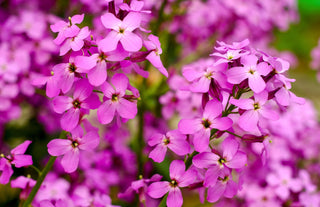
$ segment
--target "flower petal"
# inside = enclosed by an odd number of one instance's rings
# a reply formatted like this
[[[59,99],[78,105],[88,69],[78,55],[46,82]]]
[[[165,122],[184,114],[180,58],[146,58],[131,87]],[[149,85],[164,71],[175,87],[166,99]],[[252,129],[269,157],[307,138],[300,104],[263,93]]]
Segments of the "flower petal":
[[[107,78],[106,63],[107,62],[103,61],[101,62],[96,64],[96,67],[95,67],[88,72],[88,78],[91,85],[95,86],[99,86],[104,82],[105,82]]]
[[[61,164],[66,172],[68,173],[72,173],[73,172],[77,169],[79,161],[79,151],[78,149],[74,149],[66,153],[63,157],[61,161]]]
[[[214,99],[212,100],[210,100],[206,105],[203,113],[203,117],[206,118],[213,119],[219,116],[220,115],[221,115],[223,109],[222,102],[221,104],[218,100]]]
[[[19,155],[15,155],[13,161],[11,163],[15,165],[15,167],[19,168],[21,167],[28,166],[33,164],[32,157],[31,155],[27,155],[17,154]]]
[[[100,139],[99,134],[95,131],[91,131],[86,134],[86,135],[82,137],[81,142],[79,145],[79,148],[82,150],[91,151],[96,148],[99,144]]]
[[[222,182],[217,182],[213,187],[209,187],[208,190],[207,196],[207,200],[212,203],[218,201],[220,197],[224,194],[226,187],[226,185],[221,183]]]
[[[66,139],[54,139],[49,142],[47,146],[48,148],[48,153],[52,156],[59,156],[64,154],[71,150],[72,150],[72,145],[71,147],[72,142],[70,140]]]
[[[66,112],[62,117],[60,121],[62,129],[67,130],[65,131],[70,131],[76,127],[78,125],[80,116],[80,111],[81,110],[72,108]]]
[[[103,52],[107,52],[114,51],[117,47],[118,43],[121,38],[121,34],[120,36],[116,31],[111,31],[105,38],[98,42],[98,46]]]
[[[170,183],[167,181],[163,181],[159,182],[155,182],[151,184],[148,188],[147,192],[150,197],[155,198],[160,198],[166,194],[170,189]]]
[[[184,174],[185,170],[185,163],[181,160],[176,160],[172,161],[169,168],[170,176],[171,179],[179,180],[180,176],[182,176]]]
[[[112,103],[110,100],[105,102],[98,108],[97,113],[99,122],[103,124],[107,124],[111,122],[113,120],[115,112],[115,104],[112,104]]]
[[[112,13],[107,13],[101,16],[101,21],[105,28],[110,29],[117,30],[122,23],[122,21],[114,16]]]
[[[32,142],[29,140],[28,140],[24,141],[24,142],[13,149],[11,150],[11,154],[15,155],[18,154],[24,154],[28,147]]]
[[[136,116],[137,112],[137,104],[135,102],[131,102],[123,98],[119,100],[119,104],[117,108],[117,111],[122,118],[128,119],[132,119]]]
[[[199,154],[195,156],[194,156],[193,160],[193,164],[198,168],[207,168],[214,165],[217,165],[220,158],[219,156],[213,153],[209,152],[203,152]]]
[[[181,191],[178,187],[174,187],[176,188],[171,188],[168,195],[166,203],[168,207],[181,207],[183,203],[183,199]]]
[[[73,102],[72,98],[65,96],[57,96],[59,97],[55,97],[52,102],[53,106],[53,108],[55,112],[60,114],[71,108],[73,106],[72,104],[72,100]]]
[[[179,122],[178,126],[179,130],[182,134],[193,134],[202,129],[203,127],[201,123],[200,119],[183,119]]]
[[[121,37],[120,41],[124,49],[129,52],[135,52],[141,49],[142,45],[142,41],[140,37],[136,34],[128,31]]]
[[[164,159],[167,149],[167,147],[161,144],[159,144],[150,152],[149,157],[155,161],[153,162],[156,162],[161,163]]]

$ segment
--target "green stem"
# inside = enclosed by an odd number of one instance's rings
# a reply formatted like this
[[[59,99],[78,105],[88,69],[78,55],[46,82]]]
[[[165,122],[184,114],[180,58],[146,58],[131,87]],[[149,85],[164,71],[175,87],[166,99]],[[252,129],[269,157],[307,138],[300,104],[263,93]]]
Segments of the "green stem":
[[[193,157],[198,154],[200,154],[198,152],[194,151],[188,158],[185,162],[186,168],[187,169],[191,166]]]
[[[35,170],[38,174],[38,177],[41,173],[41,172],[38,168],[33,165],[28,166]]]
[[[137,156],[138,168],[139,175],[141,175],[143,172],[143,164],[144,166],[143,157],[143,149],[145,144],[144,141],[144,114],[145,110],[144,95],[144,89],[146,86],[146,81],[147,80],[143,79],[142,88],[141,86],[140,94],[141,100],[138,109],[138,120],[139,124],[137,141],[137,153],[136,151]]]
[[[166,203],[168,195],[168,192],[163,198],[160,203],[159,206],[160,207],[166,207],[167,206]]]
[[[237,137],[241,138],[243,137],[232,132],[226,130],[223,132],[226,132],[232,135]]]
[[[57,157],[53,156],[51,156],[49,160],[43,170],[40,173],[40,170],[34,166],[32,168],[36,170],[38,172],[39,176],[35,185],[29,195],[27,199],[24,203],[22,207],[31,207],[31,204],[38,191],[46,176],[50,171]],[[60,134],[59,138],[65,138],[65,137],[67,134],[67,132],[63,131]]]
[[[40,187],[46,176],[51,169],[57,157],[52,156],[49,160],[45,167],[38,178],[36,184],[33,188],[24,204],[23,203],[23,207],[30,207],[32,202],[38,191]]]
[[[93,92],[99,93],[103,94],[103,92],[98,90],[93,90]]]

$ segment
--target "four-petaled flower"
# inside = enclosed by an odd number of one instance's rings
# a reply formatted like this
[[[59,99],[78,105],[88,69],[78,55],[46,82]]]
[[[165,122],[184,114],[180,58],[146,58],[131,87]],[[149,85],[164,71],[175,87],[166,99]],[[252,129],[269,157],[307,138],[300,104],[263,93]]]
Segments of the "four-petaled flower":
[[[31,143],[31,141],[27,140],[10,151],[11,155],[6,156],[3,154],[0,155],[0,171],[2,171],[0,178],[0,183],[3,184],[7,184],[9,181],[13,173],[13,169],[12,169],[11,165],[13,165],[17,168],[22,168],[20,167],[28,166],[33,164],[31,155],[26,155],[24,154]]]
[[[82,130],[80,126],[79,126],[71,132],[73,136],[68,136],[68,139],[55,139],[49,142],[47,146],[49,154],[53,156],[63,156],[61,163],[65,171],[69,173],[73,172],[77,169],[79,161],[80,151],[92,151],[98,146],[99,142],[99,134],[95,131],[90,131],[84,135]]]
[[[194,179],[195,179],[196,173],[194,170],[190,169],[186,171],[185,170],[185,164],[183,161],[179,160],[174,160],[170,165],[169,169],[171,181],[165,181],[155,182],[150,185],[148,189],[148,195],[153,198],[160,198],[166,194],[168,191],[169,193],[167,198],[167,202],[166,202],[168,207],[181,207],[183,203],[182,193],[181,192],[180,188],[185,187],[193,183]]]
[[[142,39],[136,34],[132,32],[140,26],[141,20],[141,14],[134,12],[130,12],[122,21],[110,13],[107,13],[102,16],[101,19],[102,24],[108,29],[112,29],[105,38],[101,40],[98,44],[99,47],[102,51],[107,52],[112,51],[116,49],[119,41],[125,50],[129,52],[135,52],[141,49],[142,45]]]

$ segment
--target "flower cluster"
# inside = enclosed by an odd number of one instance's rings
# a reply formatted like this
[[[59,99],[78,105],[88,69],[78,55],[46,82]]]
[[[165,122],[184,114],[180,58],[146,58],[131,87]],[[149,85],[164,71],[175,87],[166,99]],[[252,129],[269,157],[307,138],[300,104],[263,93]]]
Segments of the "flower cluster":
[[[245,40],[231,45],[219,41],[209,60],[202,60],[184,67],[181,72],[186,80],[175,78],[171,81],[180,81],[179,87],[175,87],[161,98],[165,105],[162,112],[166,114],[168,109],[176,109],[182,119],[178,125],[178,130],[171,131],[164,135],[155,135],[151,136],[148,144],[155,147],[148,156],[156,162],[162,162],[167,148],[178,156],[186,155],[186,159],[191,163],[186,162],[186,166],[196,173],[191,177],[197,177],[188,186],[194,185],[204,193],[207,188],[207,201],[215,202],[224,197],[230,198],[236,195],[241,188],[248,163],[248,151],[241,147],[243,141],[264,142],[267,138],[275,133],[267,129],[268,125],[279,119],[281,113],[291,104],[303,104],[304,100],[296,96],[290,91],[292,79],[287,78],[286,72],[289,68],[289,63],[279,58],[273,57],[249,47],[249,41]],[[183,110],[199,112],[191,116],[184,117],[184,113],[180,113],[179,103],[193,100],[193,93],[197,93],[202,101],[196,105],[187,104]],[[160,184],[157,188],[158,195],[151,183],[149,191],[149,195],[155,199],[165,194],[159,192]],[[170,192],[167,201],[167,206],[181,206],[182,198],[176,197],[180,205],[170,203]],[[178,95],[184,92],[184,96]]]

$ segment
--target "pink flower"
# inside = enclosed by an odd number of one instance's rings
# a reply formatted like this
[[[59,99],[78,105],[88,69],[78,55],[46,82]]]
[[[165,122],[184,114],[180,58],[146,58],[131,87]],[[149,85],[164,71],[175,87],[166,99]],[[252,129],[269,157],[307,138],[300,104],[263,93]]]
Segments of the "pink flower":
[[[235,139],[231,138],[226,138],[221,145],[221,149],[222,153],[220,154],[209,152],[203,152],[197,155],[193,159],[193,163],[195,167],[202,168],[208,168],[205,175],[204,186],[212,186],[216,184],[220,171],[225,168],[234,169],[240,169],[244,167],[247,161],[247,157],[245,153],[239,150],[239,143]]]
[[[31,176],[26,177],[22,176],[20,176],[14,180],[11,181],[11,187],[14,188],[18,188],[22,189],[22,190],[20,194],[20,199],[27,199],[28,196],[30,192],[36,183],[36,181],[31,178],[29,177]]]
[[[7,184],[9,181],[13,173],[13,169],[12,169],[11,165],[13,165],[17,168],[22,168],[20,167],[28,166],[33,164],[31,155],[24,155],[24,154],[28,147],[31,143],[31,141],[27,140],[26,141],[11,150],[11,154],[7,156],[3,154],[0,155],[0,171],[2,171],[0,178],[0,183],[3,184]]]
[[[103,84],[102,83],[106,81],[107,77],[107,73],[108,63],[109,65],[111,64],[107,62],[114,61],[121,61],[125,59],[128,55],[128,52],[124,51],[122,47],[120,46],[114,51],[109,52],[105,53],[99,50],[99,53],[94,54],[89,57],[85,56],[77,56],[75,59],[75,64],[79,67],[89,69],[85,72],[87,72],[88,79],[91,85],[95,86],[99,86]]]
[[[209,146],[209,141],[211,130],[212,129],[226,130],[232,126],[232,120],[227,117],[220,117],[223,109],[222,104],[218,100],[214,99],[208,102],[205,107],[202,118],[190,119],[183,119],[179,122],[178,127],[180,131],[184,134],[193,134],[194,136],[193,142],[196,151],[201,152],[206,151]]]
[[[61,20],[50,26],[51,30],[54,32],[58,32],[58,35],[54,41],[57,45],[59,45],[67,38],[74,37],[80,32],[80,28],[74,24],[79,24],[83,21],[84,15],[85,14],[80,14],[82,15],[74,15],[73,17],[69,17],[69,21],[67,22]]]
[[[175,153],[179,155],[185,155],[189,153],[190,149],[189,144],[186,140],[186,136],[182,134],[177,130],[172,130],[174,131],[170,131],[165,135],[157,133],[152,135],[147,143],[151,146],[157,146],[150,152],[149,157],[151,158],[156,162],[162,162],[164,159],[167,149],[168,148],[172,150]]]
[[[185,170],[185,165],[183,161],[179,160],[174,160],[170,165],[169,171],[170,173],[171,182],[165,181],[156,182],[151,184],[148,189],[148,195],[153,198],[160,198],[166,194],[168,192],[169,192],[166,203],[168,207],[181,207],[183,203],[183,201],[182,194],[180,189],[181,187],[185,187],[193,183],[196,173],[195,171],[190,169],[186,171]]]
[[[232,50],[230,49],[228,50],[223,54],[219,53],[220,52],[215,52],[211,54],[210,55],[210,56],[214,56],[222,58],[223,59],[219,59],[219,63],[220,61],[223,62],[232,62],[237,59],[249,53],[242,53],[241,54],[242,50]]]
[[[81,73],[86,73],[90,69],[88,65],[78,65],[77,60],[77,58],[74,60],[70,58],[69,63],[61,63],[53,67],[53,76],[51,81],[50,82],[50,78],[47,83],[47,89],[48,89],[48,85],[48,84],[52,84],[52,85],[49,89],[51,89],[52,90],[53,84],[59,84],[55,87],[59,87],[64,94],[68,92],[72,87],[75,81],[79,78]]]
[[[111,80],[112,86],[107,82],[101,85],[101,89],[105,96],[106,101],[99,107],[97,111],[99,122],[103,124],[107,124],[112,121],[116,113],[121,117],[127,119],[132,119],[136,116],[137,112],[137,105],[135,101],[130,101],[126,99],[126,90],[129,89],[129,81],[127,77],[123,74],[115,74]]]
[[[263,117],[267,119],[276,120],[279,118],[278,114],[267,106],[268,94],[266,91],[264,91],[258,94],[254,94],[254,100],[252,99],[231,99],[230,102],[232,104],[239,107],[240,109],[247,110],[240,116],[238,124],[244,130],[249,131],[253,131],[258,132],[259,130],[257,127],[260,118]]]
[[[160,43],[159,38],[151,34],[151,35],[148,36],[149,41],[144,41],[144,44],[147,49],[151,51],[147,56],[146,59],[149,60],[152,65],[158,69],[161,73],[167,77],[168,77],[168,73],[166,69],[164,67],[160,58],[160,54],[162,54],[161,44]]]
[[[86,79],[80,79],[75,85],[75,89],[73,94],[73,98],[66,96],[58,96],[53,99],[53,107],[54,111],[58,113],[63,115],[60,121],[62,129],[67,130],[65,131],[70,131],[75,128],[78,124],[80,120],[81,113],[88,113],[88,109],[96,109],[100,105],[100,101],[97,95],[92,93],[93,87],[88,83]]]
[[[88,37],[90,35],[90,31],[89,31],[88,27],[84,27],[74,36],[69,38],[61,45],[60,50],[60,56],[61,56],[65,55],[71,48],[73,51],[77,51],[81,50],[84,45],[84,39]]]
[[[37,86],[41,86],[46,84],[46,95],[50,98],[52,98],[58,96],[60,92],[60,87],[58,81],[59,81],[59,77],[58,76],[54,76],[54,72],[52,71],[51,70],[51,75],[45,76],[47,75],[37,74],[33,74],[31,80],[31,84]]]
[[[299,178],[293,178],[292,171],[290,167],[289,167],[280,166],[276,168],[276,172],[268,174],[266,178],[267,183],[275,188],[275,193],[283,200],[285,200],[289,198],[290,194],[290,190],[297,193],[298,192],[302,190],[302,183]]]
[[[200,67],[194,67],[194,65],[191,65],[183,68],[183,75],[188,81],[192,82],[190,86],[190,91],[194,92],[207,93],[209,90],[210,83],[214,80],[218,82],[220,86],[225,86],[226,84],[226,77],[224,74],[227,68],[227,63],[216,63],[209,61],[205,62],[200,62]]]
[[[238,184],[232,180],[232,177],[229,169],[226,168],[219,172],[218,179],[215,185],[211,187],[208,188],[207,196],[207,200],[212,203],[218,201],[222,195],[223,196],[229,198],[231,198],[235,196],[238,190]]]
[[[54,205],[51,201],[47,200],[44,200],[39,203],[40,207],[67,207],[71,205],[68,205],[68,202],[61,199],[56,200],[54,203],[55,203]]]
[[[16,188],[26,189],[26,188],[30,187],[32,188],[36,183],[36,181],[29,177],[20,176],[14,180],[11,181],[11,187]]]
[[[153,182],[157,182],[161,180],[162,178],[162,176],[158,174],[154,174],[150,179],[141,178],[138,180],[132,181],[131,184],[124,193],[117,194],[119,195],[117,196],[121,199],[131,200],[132,202],[132,197],[136,194],[140,195],[139,196],[139,200],[141,204],[145,202],[146,206],[154,207],[158,206],[159,202],[155,199],[150,197],[147,193],[148,185]]]
[[[114,16],[113,14],[107,13],[101,17],[101,21],[104,26],[108,29],[112,29],[105,38],[98,43],[99,48],[105,52],[116,50],[119,40],[125,50],[129,52],[135,52],[141,49],[142,45],[142,41],[140,37],[132,32],[140,26],[141,20],[141,14],[134,12],[130,12],[122,21]]]
[[[243,65],[243,67],[234,67],[228,70],[227,72],[228,82],[232,83],[233,84],[238,84],[242,82],[243,80],[248,79],[248,83],[250,88],[256,93],[259,93],[264,90],[266,86],[265,82],[261,76],[265,76],[268,75],[271,70],[271,68],[266,62],[262,62],[258,64],[257,65],[258,59],[255,55],[248,55],[246,56],[241,57],[241,62]]]
[[[55,139],[49,142],[47,146],[49,154],[53,156],[62,156],[61,164],[66,172],[70,173],[75,171],[77,169],[79,161],[79,155],[81,151],[92,151],[98,146],[99,142],[99,134],[95,131],[89,131],[87,134],[83,135],[83,131],[80,126],[72,131],[72,137],[70,136],[66,139]]]
[[[143,6],[144,6],[144,2],[143,1],[133,0],[132,0],[130,4],[130,8],[128,5],[129,4],[124,3],[120,4],[119,7],[122,10],[130,12],[137,12],[149,14],[152,12],[149,10],[142,10]]]
[[[28,36],[29,37],[33,39],[41,39],[43,36],[45,29],[46,31],[46,26],[45,17],[42,13],[34,11],[21,10],[23,11],[20,16],[20,21],[18,21],[14,28],[13,28],[15,32],[20,33],[25,32]]]

